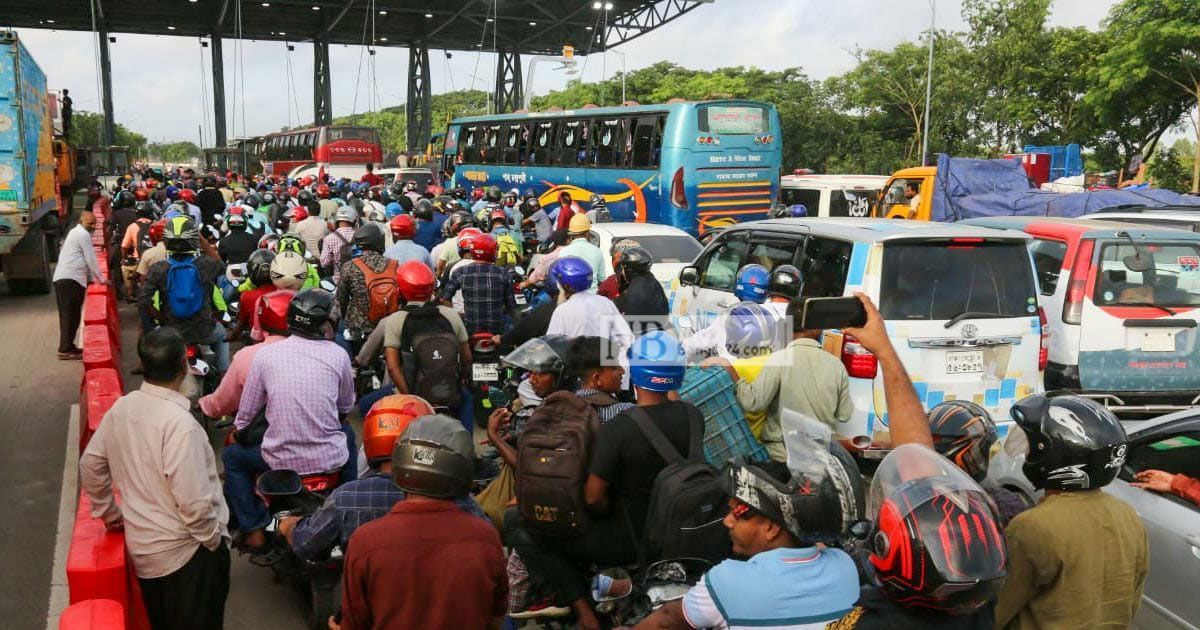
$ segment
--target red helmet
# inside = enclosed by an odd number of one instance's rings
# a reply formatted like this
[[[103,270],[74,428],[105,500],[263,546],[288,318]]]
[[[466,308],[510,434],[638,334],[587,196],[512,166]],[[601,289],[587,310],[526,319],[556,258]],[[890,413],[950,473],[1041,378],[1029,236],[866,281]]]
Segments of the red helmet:
[[[399,240],[412,239],[415,235],[415,224],[411,216],[404,214],[399,214],[390,221],[389,226],[394,239]]]
[[[396,441],[404,432],[410,423],[417,418],[436,413],[431,405],[424,399],[415,395],[395,394],[380,399],[370,409],[363,421],[363,448],[369,463],[373,466],[390,459]]]
[[[490,234],[482,234],[471,239],[471,251],[474,259],[479,261],[490,262],[495,262],[497,253],[497,242],[495,237]]]
[[[280,335],[288,335],[287,314],[292,299],[295,295],[295,291],[287,290],[276,290],[261,296],[258,300],[254,318],[256,322],[256,327],[273,334]]]
[[[304,206],[297,206],[290,211],[291,217],[292,222],[298,222],[304,220],[308,218],[308,214]]]
[[[179,194],[179,198],[190,204],[194,204],[196,201],[196,193],[192,189],[188,188],[184,188]]]
[[[506,226],[508,222],[508,216],[506,212],[502,209],[496,209],[491,212],[489,218],[489,222],[502,221]]]
[[[152,224],[147,232],[152,243],[157,244],[162,240],[166,222],[165,219],[160,219]]]
[[[466,252],[471,251],[473,247],[472,240],[484,233],[480,230],[472,227],[463,229],[458,233],[457,240],[457,244],[459,255],[463,256]]]
[[[328,185],[324,184],[321,184],[316,187],[316,193],[319,198],[330,198],[330,189]]]
[[[149,191],[145,188],[140,187],[134,190],[134,196],[136,201],[144,201],[149,200]]]
[[[435,277],[432,270],[419,260],[411,260],[399,266],[396,277],[400,293],[406,302],[427,302],[432,296],[435,283]]]
[[[295,197],[299,195],[300,190],[298,186],[292,186],[288,188],[288,195],[291,197]]]
[[[307,175],[309,176],[304,176],[301,180],[301,186],[306,187],[313,183],[314,179],[311,175]]]

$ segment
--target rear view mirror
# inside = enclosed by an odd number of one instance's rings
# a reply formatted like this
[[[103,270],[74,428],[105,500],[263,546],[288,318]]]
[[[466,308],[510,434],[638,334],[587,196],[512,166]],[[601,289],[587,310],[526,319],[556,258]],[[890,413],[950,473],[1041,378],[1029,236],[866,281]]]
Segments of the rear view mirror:
[[[1143,273],[1154,269],[1155,265],[1153,258],[1138,247],[1135,254],[1123,257],[1122,262],[1127,269],[1134,272]]]
[[[697,267],[688,265],[680,271],[679,279],[681,286],[693,286],[699,284],[699,273]]]

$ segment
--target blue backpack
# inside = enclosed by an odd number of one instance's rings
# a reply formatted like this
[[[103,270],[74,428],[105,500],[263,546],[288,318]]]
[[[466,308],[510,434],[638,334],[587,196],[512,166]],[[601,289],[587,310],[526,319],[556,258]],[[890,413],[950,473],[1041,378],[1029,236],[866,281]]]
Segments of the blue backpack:
[[[177,319],[188,319],[194,316],[203,309],[206,296],[199,272],[192,257],[182,261],[168,256],[169,267],[166,278],[166,302],[170,313]]]

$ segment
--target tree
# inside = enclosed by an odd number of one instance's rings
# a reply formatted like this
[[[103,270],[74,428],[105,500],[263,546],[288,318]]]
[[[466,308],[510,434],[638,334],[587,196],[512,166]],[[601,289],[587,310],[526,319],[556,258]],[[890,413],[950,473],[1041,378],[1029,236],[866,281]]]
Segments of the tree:
[[[336,118],[333,124],[363,125],[379,129],[384,152],[393,157],[407,151],[407,118],[404,104],[383,109],[376,112],[369,112]],[[443,132],[451,119],[459,117],[485,114],[487,107],[487,93],[480,90],[459,90],[438,95],[433,95],[431,99],[431,113],[432,129],[434,133]]]
[[[1105,24],[1110,44],[1094,65],[1095,88],[1087,95],[1087,103],[1094,109],[1096,118],[1111,131],[1105,141],[1119,145],[1127,162],[1134,154],[1152,155],[1163,133],[1178,124],[1186,113],[1200,105],[1200,3],[1195,0],[1124,0],[1111,10]],[[1200,157],[1193,154],[1192,191],[1200,188]],[[1197,138],[1200,141],[1200,126],[1196,126]]]
[[[103,145],[103,115],[85,111],[75,111],[73,115],[69,142],[74,146],[98,146]],[[145,136],[131,131],[119,123],[115,123],[114,141],[116,146],[129,146],[131,155],[140,155],[146,147],[147,141]]]
[[[1161,147],[1150,162],[1147,169],[1148,176],[1152,178],[1156,187],[1178,191],[1184,191],[1188,185],[1189,173],[1182,160],[1178,151],[1173,147]]]
[[[147,153],[152,157],[152,161],[175,163],[187,162],[194,158],[203,158],[203,152],[199,146],[189,141],[168,143],[149,143],[146,148]]]

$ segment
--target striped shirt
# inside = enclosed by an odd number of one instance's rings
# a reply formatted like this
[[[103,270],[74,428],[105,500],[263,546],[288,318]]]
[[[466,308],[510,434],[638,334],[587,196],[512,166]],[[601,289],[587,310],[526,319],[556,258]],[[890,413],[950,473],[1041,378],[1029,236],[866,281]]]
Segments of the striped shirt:
[[[634,407],[635,403],[625,402],[616,402],[616,403],[604,406],[593,406],[596,410],[599,416],[601,423],[606,423],[624,411]],[[577,396],[586,400],[588,396],[605,393],[592,389],[582,388],[576,391]]]

